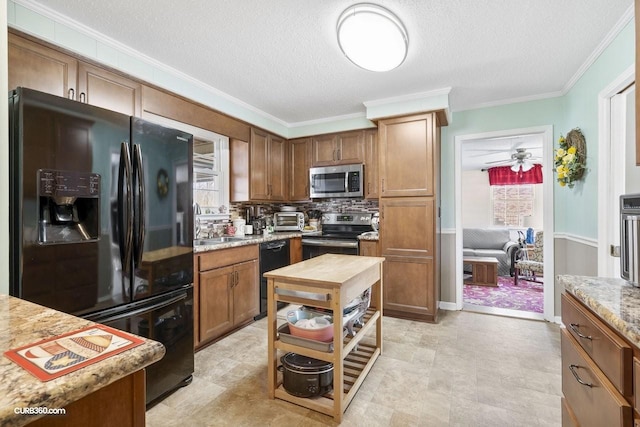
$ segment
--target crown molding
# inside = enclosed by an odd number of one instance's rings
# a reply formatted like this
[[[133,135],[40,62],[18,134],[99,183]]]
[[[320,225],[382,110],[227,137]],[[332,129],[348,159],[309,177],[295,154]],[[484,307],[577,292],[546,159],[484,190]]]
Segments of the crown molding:
[[[562,95],[568,93],[571,89],[591,66],[593,65],[598,58],[614,40],[624,28],[634,17],[634,5],[632,4],[626,11],[605,37],[598,45],[581,66],[564,87],[562,91]]]
[[[163,72],[185,81],[206,92],[230,102],[240,108],[245,109],[263,118],[274,122],[289,129],[290,124],[245,102],[207,84],[138,51],[112,38],[39,3],[32,0],[10,0],[15,3],[43,16],[68,27],[95,40],[143,62]],[[42,37],[29,31],[29,29],[17,26],[12,26],[15,28],[41,38]],[[60,46],[61,45],[54,39],[50,42]],[[61,46],[67,49],[74,50],[66,46]],[[165,88],[170,90],[175,91],[175,88]]]
[[[459,112],[487,108],[513,104],[517,103],[528,102],[552,98],[563,96],[565,94],[561,91],[552,92],[541,94],[531,95],[522,97],[505,99],[497,101],[493,101],[484,103],[480,103],[459,109],[452,109],[453,112]]]
[[[368,108],[404,102],[427,99],[442,95],[449,95],[452,89],[450,86],[445,88],[437,89],[435,90],[404,95],[367,101],[363,101],[363,105]]]
[[[477,104],[458,109],[453,107],[452,112],[458,112],[498,106],[523,102],[527,102],[557,97],[566,95],[584,74],[594,63],[625,27],[634,17],[634,5],[631,5],[605,37],[598,45],[581,66],[562,89],[563,90],[517,98],[513,98],[490,102]]]
[[[298,122],[288,123],[289,128],[297,128],[301,127],[318,125],[349,120],[362,118],[366,118],[366,113],[353,113],[342,115],[329,117]]]

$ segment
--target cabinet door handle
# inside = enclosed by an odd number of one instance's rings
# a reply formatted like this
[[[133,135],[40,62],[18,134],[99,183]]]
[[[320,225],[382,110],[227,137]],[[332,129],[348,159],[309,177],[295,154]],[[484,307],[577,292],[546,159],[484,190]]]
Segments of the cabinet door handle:
[[[592,383],[588,383],[581,379],[575,370],[577,368],[580,366],[572,364],[568,366],[570,367],[569,368],[577,382],[583,385],[591,388],[593,385]]]
[[[81,92],[80,95],[80,102],[85,103],[86,103],[86,96],[84,92]]]
[[[234,287],[238,285],[239,281],[239,275],[238,271],[235,271],[234,274],[235,279],[234,280]]]
[[[73,88],[69,88],[68,93],[68,98],[72,100],[75,100],[75,90]]]
[[[384,181],[385,183],[384,177],[381,181],[381,193],[384,193]]]
[[[229,275],[229,288],[233,288],[234,286],[234,281],[235,277],[234,273],[236,272],[231,272]]]
[[[337,160],[341,160],[341,151],[339,148],[337,151]]]
[[[591,340],[593,339],[592,336],[587,336],[583,334],[580,333],[577,328],[579,327],[579,324],[574,323],[570,323],[570,329],[581,338]]]
[[[336,150],[334,149],[332,153],[332,160],[334,160],[335,162],[336,158]]]

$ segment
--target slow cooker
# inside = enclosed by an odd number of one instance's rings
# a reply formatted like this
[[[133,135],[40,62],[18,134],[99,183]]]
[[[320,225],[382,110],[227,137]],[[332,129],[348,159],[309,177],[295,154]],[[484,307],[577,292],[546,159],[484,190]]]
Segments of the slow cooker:
[[[333,364],[328,362],[308,357],[294,353],[288,353],[281,357],[282,364],[279,368],[283,373],[283,387],[288,393],[298,397],[312,397],[322,395],[332,390],[333,378]]]

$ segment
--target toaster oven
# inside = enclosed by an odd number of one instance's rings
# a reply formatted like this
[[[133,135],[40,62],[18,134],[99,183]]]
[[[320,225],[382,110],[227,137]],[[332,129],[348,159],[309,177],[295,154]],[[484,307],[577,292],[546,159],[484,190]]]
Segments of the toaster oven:
[[[304,214],[301,212],[275,212],[274,215],[274,231],[302,231],[304,228]]]

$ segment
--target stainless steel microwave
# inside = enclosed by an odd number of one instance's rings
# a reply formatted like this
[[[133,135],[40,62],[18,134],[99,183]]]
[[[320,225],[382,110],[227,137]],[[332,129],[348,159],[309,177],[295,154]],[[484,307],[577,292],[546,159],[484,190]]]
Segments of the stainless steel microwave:
[[[363,164],[352,164],[348,165],[317,167],[310,168],[310,198],[316,198],[358,197],[363,197],[364,178],[363,173]]]

